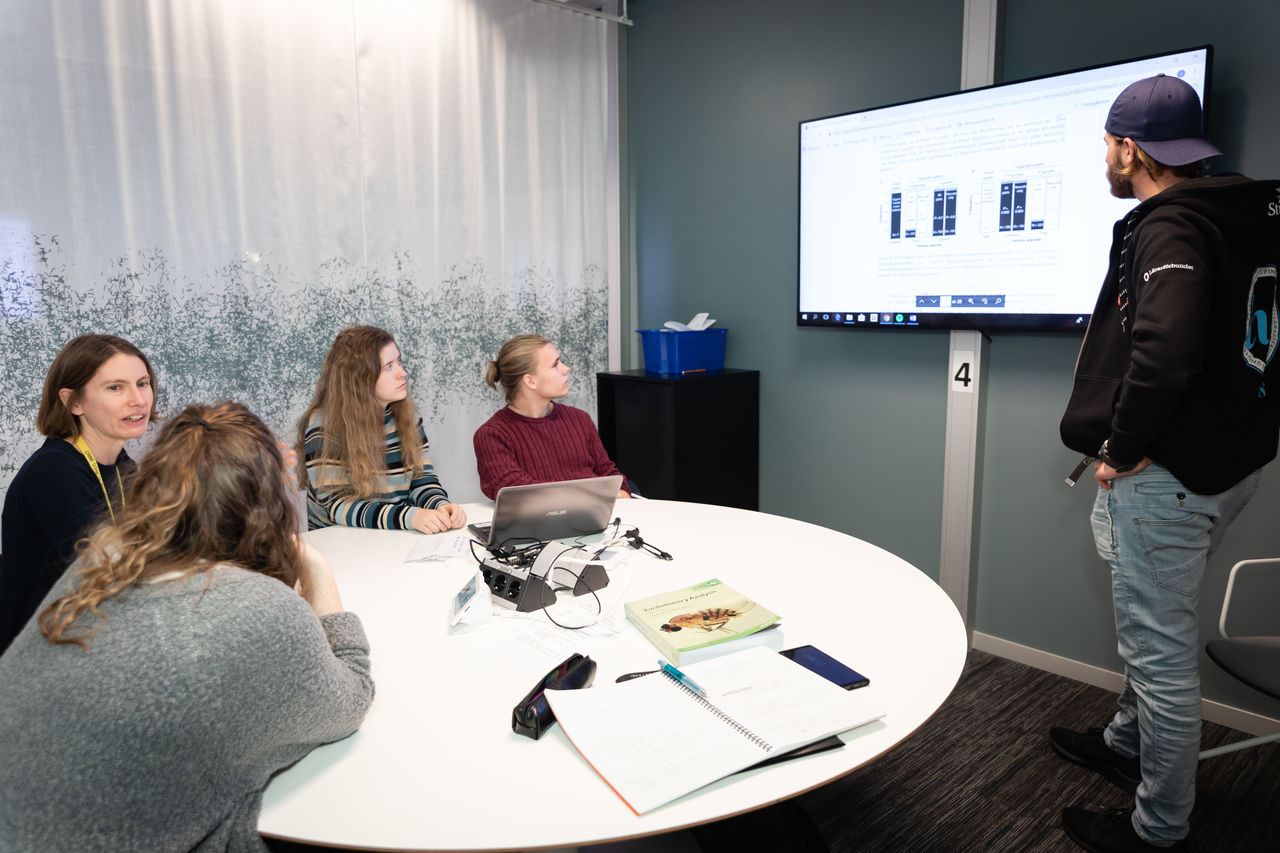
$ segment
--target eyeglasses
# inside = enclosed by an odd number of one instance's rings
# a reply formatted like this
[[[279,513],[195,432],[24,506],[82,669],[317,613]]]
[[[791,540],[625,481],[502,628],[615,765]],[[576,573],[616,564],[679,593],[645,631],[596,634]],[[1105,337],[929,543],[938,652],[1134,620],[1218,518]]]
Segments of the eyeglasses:
[[[546,689],[576,689],[588,687],[592,684],[597,667],[597,663],[588,656],[575,653],[546,674],[512,711],[512,728],[516,733],[536,740],[555,723],[555,717],[544,694]]]

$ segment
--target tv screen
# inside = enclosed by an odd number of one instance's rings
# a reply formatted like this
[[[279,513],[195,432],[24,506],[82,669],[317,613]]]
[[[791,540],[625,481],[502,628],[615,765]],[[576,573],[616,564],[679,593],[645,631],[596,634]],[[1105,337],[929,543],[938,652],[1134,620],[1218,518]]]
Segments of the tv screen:
[[[1201,47],[800,122],[799,129],[799,283],[797,323],[802,326],[1015,330],[1084,330],[1105,273],[1112,224],[1137,203],[1112,197],[1105,177],[1103,127],[1112,100],[1130,83],[1162,72],[1188,81],[1205,103],[1213,48]]]

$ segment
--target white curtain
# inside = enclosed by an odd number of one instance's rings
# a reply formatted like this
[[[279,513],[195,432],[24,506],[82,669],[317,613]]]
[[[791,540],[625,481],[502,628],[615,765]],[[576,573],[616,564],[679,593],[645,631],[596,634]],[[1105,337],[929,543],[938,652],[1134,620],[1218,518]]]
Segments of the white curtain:
[[[594,411],[594,371],[607,366],[606,27],[604,22],[522,0],[117,0],[7,0],[0,21],[0,112],[6,139],[0,150],[0,342],[6,358],[0,381],[0,489],[40,441],[33,427],[41,380],[54,354],[74,334],[103,331],[129,338],[146,352],[159,373],[162,412],[226,397],[245,401],[287,439],[313,388],[324,353],[336,330],[355,321],[383,326],[399,339],[443,481],[459,501],[479,497],[470,434],[501,402],[482,382],[484,364],[510,334],[538,332],[556,340],[578,379],[568,402]]]

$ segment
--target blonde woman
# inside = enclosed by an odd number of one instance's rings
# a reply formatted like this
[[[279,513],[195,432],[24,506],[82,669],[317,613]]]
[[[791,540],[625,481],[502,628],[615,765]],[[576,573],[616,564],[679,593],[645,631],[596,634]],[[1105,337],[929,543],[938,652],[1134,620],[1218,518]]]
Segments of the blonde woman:
[[[435,533],[462,527],[466,522],[465,510],[450,500],[428,457],[428,440],[408,390],[408,377],[392,335],[373,326],[356,325],[341,330],[328,351],[312,403],[299,421],[297,455],[304,460],[309,529],[338,525]]]
[[[586,412],[557,402],[569,392],[568,368],[551,340],[537,335],[519,335],[503,344],[496,359],[488,363],[485,382],[492,389],[502,388],[507,403],[476,431],[473,440],[482,492],[492,500],[500,487],[622,474],[605,451],[594,423]],[[625,479],[619,498],[632,497]]]
[[[267,850],[256,831],[263,790],[273,773],[299,760],[317,745],[347,737],[359,726],[373,697],[368,645],[359,617],[344,611],[329,566],[321,554],[299,541],[282,458],[270,430],[242,405],[227,402],[215,407],[190,406],[168,424],[140,465],[113,523],[100,527],[0,662],[0,824],[4,850]]]

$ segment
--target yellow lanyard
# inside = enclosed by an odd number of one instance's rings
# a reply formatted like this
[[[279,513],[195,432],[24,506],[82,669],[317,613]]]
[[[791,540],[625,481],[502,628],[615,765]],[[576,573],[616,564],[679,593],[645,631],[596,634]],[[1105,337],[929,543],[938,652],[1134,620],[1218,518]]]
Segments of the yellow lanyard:
[[[81,435],[77,437],[74,443],[88,463],[100,484],[113,524],[115,521],[114,511],[96,459]],[[123,509],[125,505],[123,487],[118,467],[115,470],[118,486],[118,491]]]

